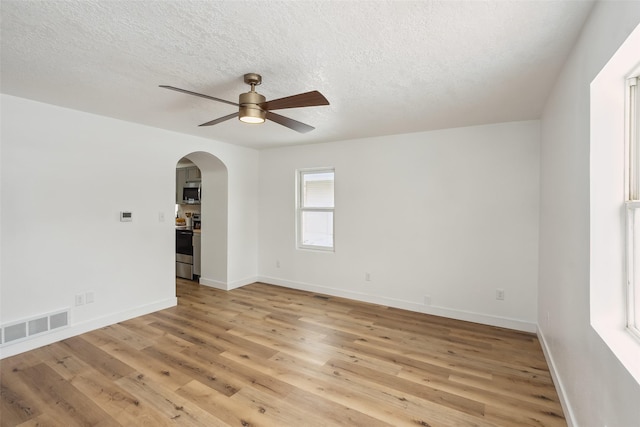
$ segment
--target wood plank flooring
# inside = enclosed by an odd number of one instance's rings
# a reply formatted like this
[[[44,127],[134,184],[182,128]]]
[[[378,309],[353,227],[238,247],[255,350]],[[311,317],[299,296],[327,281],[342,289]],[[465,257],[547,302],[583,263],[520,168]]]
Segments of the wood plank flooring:
[[[0,361],[0,426],[431,426],[566,426],[559,401],[536,335],[453,320],[257,283],[227,293],[179,279],[177,285],[179,306],[113,325]]]

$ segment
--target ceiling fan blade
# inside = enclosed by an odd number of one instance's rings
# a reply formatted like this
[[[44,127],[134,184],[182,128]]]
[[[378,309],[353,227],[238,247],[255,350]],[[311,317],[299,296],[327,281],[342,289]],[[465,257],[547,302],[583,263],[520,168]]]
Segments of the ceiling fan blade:
[[[237,103],[218,98],[190,91],[187,90],[174,87],[165,85],[160,85],[159,87],[176,91],[192,95],[197,96],[216,101],[236,106],[240,106]]]
[[[318,91],[312,91],[304,93],[269,101],[259,104],[262,109],[269,110],[274,110],[292,108],[316,106],[325,105],[329,105],[329,101]]]
[[[287,117],[268,111],[266,113],[266,118],[279,124],[301,133],[306,133],[311,131],[315,129],[315,128],[311,126]]]
[[[239,113],[240,112],[236,112],[223,117],[198,125],[201,126],[209,126],[221,123],[222,122],[226,121],[235,117],[238,117]]]

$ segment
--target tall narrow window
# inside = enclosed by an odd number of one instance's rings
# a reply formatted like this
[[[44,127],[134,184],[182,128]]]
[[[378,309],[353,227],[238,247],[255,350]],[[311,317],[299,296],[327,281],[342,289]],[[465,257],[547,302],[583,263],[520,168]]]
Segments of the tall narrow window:
[[[627,169],[628,183],[627,199],[626,203],[627,209],[627,329],[640,340],[640,128],[640,97],[638,93],[638,76],[628,79],[627,102],[627,123],[626,130],[628,141]]]
[[[326,250],[334,250],[334,169],[330,168],[322,168],[324,169],[298,170],[297,215],[297,243],[299,248]]]

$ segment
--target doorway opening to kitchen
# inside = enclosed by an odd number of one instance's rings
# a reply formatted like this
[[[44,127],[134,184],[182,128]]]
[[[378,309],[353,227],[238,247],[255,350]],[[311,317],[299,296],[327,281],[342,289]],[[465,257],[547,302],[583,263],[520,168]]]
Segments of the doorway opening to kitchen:
[[[212,154],[204,152],[192,152],[179,159],[176,165],[176,279],[195,280],[200,284],[225,289],[227,285],[227,251],[228,241],[227,237],[228,223],[228,171],[223,162]]]

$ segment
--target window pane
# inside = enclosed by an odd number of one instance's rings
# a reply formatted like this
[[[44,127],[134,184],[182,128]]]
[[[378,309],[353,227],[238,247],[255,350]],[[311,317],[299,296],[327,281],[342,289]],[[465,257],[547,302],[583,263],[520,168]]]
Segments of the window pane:
[[[640,96],[638,96],[638,78],[633,78],[629,80],[629,103],[628,107],[629,133],[629,167],[630,191],[629,200],[640,200],[640,131],[639,127],[640,123]]]
[[[327,247],[333,247],[333,212],[302,211],[301,216],[301,242],[303,245]]]
[[[312,207],[330,208],[334,207],[334,172],[327,172],[317,173],[307,172],[302,174],[302,194],[301,207]]]

